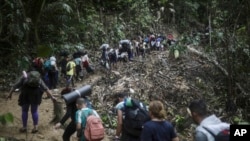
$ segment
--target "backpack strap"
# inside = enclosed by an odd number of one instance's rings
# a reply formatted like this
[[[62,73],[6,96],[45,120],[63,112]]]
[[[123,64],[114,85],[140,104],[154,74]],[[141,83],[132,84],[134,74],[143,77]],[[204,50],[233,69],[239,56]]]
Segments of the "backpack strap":
[[[137,108],[143,112],[145,114],[147,114],[145,107],[145,106],[142,102],[138,101],[136,101],[133,99],[131,99],[132,107],[130,108]],[[124,108],[129,107],[127,106],[126,105],[126,98],[124,101]],[[141,107],[141,103],[142,105],[144,107]]]
[[[210,133],[215,139],[216,136],[211,130],[204,126],[202,126],[208,133],[209,131],[209,135]]]
[[[88,116],[93,115],[93,110],[92,110],[88,108],[87,110],[83,110],[82,113],[82,117],[85,117],[86,119],[85,125],[82,127],[84,127],[83,130],[86,126]]]

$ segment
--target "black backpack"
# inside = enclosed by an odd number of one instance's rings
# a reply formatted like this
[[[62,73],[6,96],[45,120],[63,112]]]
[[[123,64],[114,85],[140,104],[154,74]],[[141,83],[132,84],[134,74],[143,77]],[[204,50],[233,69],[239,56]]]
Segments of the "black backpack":
[[[129,43],[124,42],[124,43],[121,44],[123,51],[127,51],[129,48]]]
[[[214,134],[212,131],[207,128],[203,126],[203,128],[207,131],[214,137],[214,141],[229,141],[230,134],[230,130],[229,129],[225,129],[221,130],[218,134]]]
[[[124,112],[125,116],[123,120],[123,128],[127,134],[137,137],[139,137],[143,128],[143,124],[150,120],[150,117],[145,105],[145,104],[137,100],[132,99],[131,101],[132,105],[131,107],[125,106],[124,107]]]
[[[66,70],[67,72],[71,70],[72,68],[71,67],[71,63],[69,62],[66,66]]]

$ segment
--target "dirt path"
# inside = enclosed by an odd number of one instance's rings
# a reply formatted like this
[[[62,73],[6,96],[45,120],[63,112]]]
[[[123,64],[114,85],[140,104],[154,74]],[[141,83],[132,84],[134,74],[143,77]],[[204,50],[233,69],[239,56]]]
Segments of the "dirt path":
[[[50,99],[43,99],[43,100],[39,108],[39,132],[36,134],[32,134],[31,131],[33,127],[31,114],[29,111],[28,128],[28,132],[26,133],[19,133],[19,128],[23,127],[22,126],[21,115],[21,107],[17,105],[18,97],[19,92],[15,92],[13,95],[12,100],[10,100],[6,101],[5,99],[1,98],[0,99],[0,105],[1,109],[0,111],[0,115],[9,112],[13,114],[14,118],[14,123],[11,125],[6,126],[0,125],[0,137],[12,137],[19,140],[28,141],[59,141],[63,140],[61,138],[64,131],[64,129],[60,129],[56,130],[52,127],[55,126],[49,123],[53,118],[53,105]],[[85,80],[76,84],[76,88],[78,88],[87,84],[92,84],[96,82],[97,80],[101,78],[101,76],[96,74],[92,75],[88,75]],[[77,135],[73,135],[72,137],[72,141],[77,141],[76,136]],[[53,94],[57,94],[61,89],[60,87],[58,92],[53,91],[52,90]],[[105,140],[103,141],[108,141],[107,136]],[[7,95],[7,92],[2,94]],[[45,97],[46,95],[47,94],[42,95]],[[70,120],[66,121],[70,123]]]
[[[77,83],[76,89],[81,87],[87,84],[92,85],[92,95],[90,98],[99,113],[104,114],[101,116],[106,117],[107,127],[108,125],[107,134],[112,135],[115,133],[113,121],[116,121],[116,117],[109,114],[110,111],[113,107],[113,96],[116,92],[126,90],[133,90],[135,93],[130,92],[133,97],[145,100],[148,100],[151,94],[157,94],[155,98],[161,98],[171,112],[169,115],[169,120],[174,122],[175,115],[185,115],[186,107],[189,100],[196,96],[196,93],[202,94],[203,90],[199,90],[195,85],[197,81],[195,78],[200,78],[199,73],[194,74],[189,68],[196,68],[196,66],[200,66],[199,63],[192,60],[185,56],[177,60],[172,60],[169,56],[169,51],[159,52],[154,51],[141,60],[140,58],[135,58],[134,62],[119,62],[114,70],[111,74],[107,75],[106,76],[105,71],[98,71],[94,74],[88,74],[83,81]],[[30,113],[29,112],[28,133],[26,134],[20,134],[18,130],[21,126],[21,109],[17,104],[18,94],[14,94],[12,100],[8,101],[0,98],[0,105],[1,107],[0,114],[9,112],[13,114],[15,118],[13,125],[7,127],[0,125],[0,137],[14,137],[20,140],[27,141],[61,141],[62,139],[63,129],[55,130],[49,122],[53,119],[53,105],[51,101],[43,99],[43,101],[39,108],[39,133],[35,134],[30,133],[33,127]],[[53,91],[54,95],[61,91],[61,87],[57,92]],[[76,141],[75,134],[71,141]],[[106,136],[105,141],[109,141],[109,136]],[[186,136],[181,138],[189,141]],[[94,67],[99,70],[98,65]],[[203,70],[199,71],[203,74]],[[182,101],[178,99],[186,99]],[[182,128],[177,126],[177,129]],[[179,110],[184,108],[185,110]]]

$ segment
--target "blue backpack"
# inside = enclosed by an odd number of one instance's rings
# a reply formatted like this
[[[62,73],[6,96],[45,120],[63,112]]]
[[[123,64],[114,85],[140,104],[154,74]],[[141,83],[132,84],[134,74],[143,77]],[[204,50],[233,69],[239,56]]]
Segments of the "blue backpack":
[[[44,64],[44,69],[46,70],[50,70],[51,68],[51,61],[50,60],[46,60]]]

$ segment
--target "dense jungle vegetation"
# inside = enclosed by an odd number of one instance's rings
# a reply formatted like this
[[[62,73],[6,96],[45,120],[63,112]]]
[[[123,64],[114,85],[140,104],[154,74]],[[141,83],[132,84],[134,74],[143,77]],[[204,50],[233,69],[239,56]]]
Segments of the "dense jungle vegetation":
[[[214,76],[214,91],[218,97],[223,97],[226,106],[222,108],[228,113],[235,114],[238,109],[243,109],[242,114],[238,116],[238,121],[242,121],[250,118],[250,104],[249,100],[250,96],[250,26],[250,0],[0,0],[0,64],[1,68],[0,73],[1,78],[0,82],[2,91],[9,87],[10,83],[23,69],[27,68],[31,59],[36,56],[46,57],[53,54],[56,54],[63,50],[74,50],[83,48],[94,51],[99,49],[101,43],[109,43],[113,46],[117,45],[119,40],[126,38],[132,39],[140,35],[144,36],[151,33],[167,35],[173,31],[177,31],[181,50],[186,51],[185,46],[190,45],[195,46],[211,59],[217,61],[218,71],[211,72]]]

